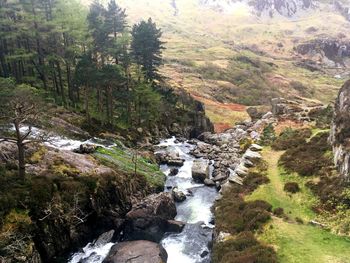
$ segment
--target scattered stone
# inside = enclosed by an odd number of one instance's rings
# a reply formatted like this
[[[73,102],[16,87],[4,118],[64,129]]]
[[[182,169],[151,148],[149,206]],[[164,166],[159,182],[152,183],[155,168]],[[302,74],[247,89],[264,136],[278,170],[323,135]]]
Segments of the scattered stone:
[[[228,175],[224,173],[220,173],[220,174],[216,176],[212,179],[214,182],[218,182],[226,180],[228,177]]]
[[[316,221],[314,220],[312,220],[308,223],[311,225],[323,228],[327,228],[327,225],[324,224]]]
[[[251,150],[249,148],[243,156],[243,158],[247,159],[253,162],[253,163],[262,158],[261,154],[257,152],[254,152]]]
[[[188,189],[187,192],[187,196],[193,196],[193,194],[192,190]]]
[[[177,159],[169,159],[167,162],[168,165],[172,166],[176,166],[180,167],[183,166],[184,162],[184,160],[179,158]]]
[[[248,175],[248,169],[243,166],[240,166],[234,170],[235,173],[239,176],[240,176],[244,177]]]
[[[202,252],[200,256],[201,256],[201,258],[207,257],[206,256],[210,253],[206,250]]]
[[[186,200],[186,195],[181,191],[179,191],[177,187],[174,187],[172,191],[172,195],[174,199],[175,202],[182,202]]]
[[[178,174],[179,170],[180,169],[174,168],[173,167],[170,171],[169,176],[176,176]]]
[[[219,232],[219,234],[217,238],[217,242],[223,242],[232,235],[230,233],[224,232],[220,231],[222,232]]]
[[[204,180],[204,184],[207,186],[212,187],[216,186],[216,183],[212,180],[207,178],[207,179]]]
[[[250,150],[257,152],[259,152],[263,150],[263,147],[257,144],[253,144],[250,146]]]
[[[247,159],[243,159],[242,164],[244,167],[250,168],[254,166],[254,163]]]

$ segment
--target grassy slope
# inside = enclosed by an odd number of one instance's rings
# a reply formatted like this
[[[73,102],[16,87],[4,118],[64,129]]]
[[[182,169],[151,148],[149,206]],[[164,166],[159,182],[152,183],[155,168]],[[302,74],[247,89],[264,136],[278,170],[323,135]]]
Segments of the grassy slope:
[[[251,195],[245,199],[252,200],[260,199],[265,200],[272,204],[274,208],[278,207],[282,207],[289,218],[287,221],[279,218],[274,218],[265,228],[262,234],[259,235],[259,239],[274,246],[277,251],[279,259],[281,263],[304,263],[315,262],[324,263],[328,262],[341,263],[345,263],[350,262],[350,240],[344,237],[340,237],[320,228],[305,224],[299,224],[293,220],[298,217],[307,222],[315,218],[315,214],[311,209],[311,205],[318,201],[305,186],[306,179],[293,175],[288,175],[279,169],[278,162],[282,152],[276,152],[266,148],[263,153],[263,157],[269,163],[268,174],[271,183],[261,186]],[[302,192],[292,195],[290,195],[283,191],[284,181],[294,181],[298,182]]]
[[[134,158],[133,153],[115,147],[110,149],[99,148],[95,156],[99,159],[105,162],[111,163],[117,166],[121,170],[129,173],[133,173],[135,169],[135,164],[133,158]],[[150,184],[150,185],[159,190],[163,190],[164,185],[165,181],[165,175],[159,170],[159,166],[150,162],[150,161],[145,158],[138,155],[137,158],[137,173],[143,175]]]

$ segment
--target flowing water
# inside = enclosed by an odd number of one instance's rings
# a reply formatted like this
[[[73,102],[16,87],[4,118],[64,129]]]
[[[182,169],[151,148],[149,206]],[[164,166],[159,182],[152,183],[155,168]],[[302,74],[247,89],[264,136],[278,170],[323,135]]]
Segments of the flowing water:
[[[162,164],[160,168],[167,176],[165,191],[169,191],[173,187],[178,187],[179,190],[189,195],[185,201],[177,204],[177,215],[175,219],[187,223],[185,227],[181,233],[175,233],[167,235],[161,242],[168,254],[168,263],[210,263],[210,251],[209,247],[212,240],[213,225],[211,223],[213,216],[211,209],[217,193],[216,188],[210,188],[204,185],[193,182],[191,172],[194,157],[188,154],[194,146],[186,142],[179,143],[175,137],[165,140],[158,145],[161,151],[176,151],[185,161],[183,166],[179,168],[179,173],[175,176],[168,176],[172,167]],[[109,243],[104,245],[95,246],[90,242],[83,250],[75,254],[70,258],[69,263],[101,263],[108,253],[113,244]]]
[[[171,188],[176,187],[181,191],[188,195],[186,200],[181,203],[177,203],[177,215],[175,219],[181,221],[186,222],[186,225],[181,233],[173,233],[166,236],[161,242],[168,254],[168,263],[206,263],[210,262],[210,244],[212,240],[213,225],[211,223],[213,216],[211,209],[217,194],[216,189],[208,187],[203,184],[195,183],[192,179],[192,168],[194,157],[190,155],[190,151],[195,147],[187,142],[178,142],[175,137],[163,141],[157,146],[163,151],[176,152],[185,161],[183,166],[179,168],[179,173],[175,176],[168,176],[172,167],[165,165],[161,165],[161,169],[167,177],[165,191],[170,191]],[[84,143],[105,147],[112,147],[116,145],[102,139],[94,138],[84,141],[72,139],[52,133],[47,134],[42,130],[32,126],[32,138],[43,138],[45,145],[62,150],[74,150]],[[101,263],[106,256],[113,245],[112,243],[97,246],[92,243],[89,243],[77,253],[76,253],[69,259],[68,263]],[[21,128],[22,133],[28,132],[28,127]]]
[[[191,170],[194,158],[189,153],[193,146],[186,142],[182,143],[176,143],[176,139],[172,138],[161,143],[160,146],[166,147],[165,151],[176,151],[181,158],[185,159],[185,163],[179,170],[179,172],[176,176],[167,176],[166,190],[169,187],[176,187],[185,193],[191,193],[184,202],[177,204],[177,215],[175,219],[187,223],[183,231],[178,234],[171,234],[164,238],[161,243],[168,253],[168,263],[199,263],[210,262],[209,246],[212,239],[212,228],[214,227],[211,223],[213,216],[211,209],[217,193],[216,188],[210,188],[202,184],[193,183]],[[162,165],[161,170],[167,175],[169,174],[171,168],[167,165]]]

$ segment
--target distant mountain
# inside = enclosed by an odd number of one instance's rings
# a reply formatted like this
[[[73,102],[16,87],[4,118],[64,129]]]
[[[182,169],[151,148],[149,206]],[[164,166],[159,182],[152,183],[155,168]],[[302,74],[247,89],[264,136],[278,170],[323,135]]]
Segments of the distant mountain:
[[[301,13],[306,10],[315,8],[319,5],[319,1],[309,0],[200,0],[201,4],[219,11],[229,11],[233,9],[239,5],[245,5],[249,7],[253,13],[259,16],[266,15],[272,17],[278,14],[287,17],[292,17]]]
[[[235,103],[247,105],[261,105],[268,104],[271,98],[278,96],[288,97],[299,96],[317,99],[325,103],[333,101],[345,79],[350,77],[350,0],[117,0],[118,4],[127,10],[128,18],[131,24],[150,17],[162,28],[165,45],[164,56],[165,65],[161,69],[171,87],[184,89],[195,98],[205,103],[207,113],[213,122],[224,126],[246,117],[242,112],[234,113],[228,109],[245,109]],[[87,4],[88,0],[80,0]],[[104,4],[109,0],[103,0]]]

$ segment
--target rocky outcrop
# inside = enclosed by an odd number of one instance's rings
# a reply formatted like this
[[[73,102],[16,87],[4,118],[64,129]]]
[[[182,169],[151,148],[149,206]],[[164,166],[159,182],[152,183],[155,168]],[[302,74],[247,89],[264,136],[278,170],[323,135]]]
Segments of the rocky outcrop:
[[[155,242],[159,242],[162,238],[165,232],[167,232],[169,228],[169,224],[168,220],[173,220],[176,215],[176,207],[173,199],[170,193],[162,193],[158,194],[150,195],[138,203],[134,205],[131,211],[127,213],[124,231],[124,240],[147,240]]]
[[[345,67],[349,65],[348,58],[350,58],[350,41],[346,39],[342,39],[329,37],[319,38],[308,41],[299,45],[295,47],[295,51],[299,54],[312,60],[312,61],[316,61],[322,65],[325,65],[329,67]],[[318,65],[313,65],[316,67]]]
[[[336,9],[342,16],[349,21],[350,21],[350,8],[349,6],[345,6],[342,2],[338,1],[334,1],[334,4]]]
[[[148,241],[142,240],[137,241],[123,242],[113,246],[107,257],[103,262],[104,263],[162,263],[167,262],[167,253],[164,248],[160,245],[156,243]]]
[[[275,98],[271,100],[272,110],[273,115],[278,118],[283,119],[288,119],[298,121],[307,121],[309,122],[314,120],[318,116],[318,112],[322,112],[328,106],[325,106],[321,103],[309,100],[306,100],[302,98],[297,97],[293,100],[289,100],[282,98]]]
[[[340,173],[346,181],[350,181],[350,81],[347,81],[342,87],[339,92],[335,105],[335,109],[333,123],[332,123],[330,140],[333,148],[334,156],[334,161],[337,168]]]
[[[120,238],[120,232],[123,228],[126,215],[134,203],[148,195],[154,193],[154,188],[142,174],[132,175],[132,181],[129,174],[121,171],[115,166],[106,163],[103,165],[91,155],[78,154],[71,151],[59,150],[39,145],[29,144],[26,152],[28,161],[26,169],[31,178],[27,196],[24,201],[29,213],[31,225],[30,242],[34,244],[31,248],[39,253],[43,262],[58,262],[60,258],[64,258],[71,252],[86,245],[89,240],[95,239],[98,235],[111,229],[115,231],[116,238]],[[16,147],[1,143],[1,149],[0,162],[7,164],[16,159]],[[109,238],[111,233],[103,238]],[[37,262],[28,260],[23,262]]]
[[[292,17],[302,12],[307,9],[315,8],[314,0],[248,0],[213,0],[201,0],[201,4],[205,6],[209,7],[220,12],[229,12],[234,9],[235,5],[242,2],[248,6],[246,7],[251,7],[251,11],[258,16],[269,15],[267,16],[273,17],[278,14],[287,17]]]

